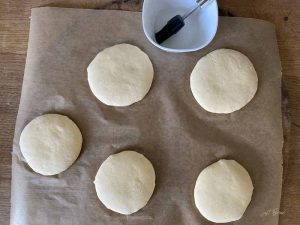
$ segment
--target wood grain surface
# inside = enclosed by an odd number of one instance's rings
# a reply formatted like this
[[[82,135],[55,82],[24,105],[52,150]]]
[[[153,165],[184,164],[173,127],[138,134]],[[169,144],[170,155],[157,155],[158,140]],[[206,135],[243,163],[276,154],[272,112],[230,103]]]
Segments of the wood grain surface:
[[[9,225],[10,195],[11,165],[11,153],[15,122],[19,103],[21,89],[26,56],[29,28],[29,23],[30,9],[34,7],[47,6],[72,7],[102,9],[102,8],[130,10],[137,11],[141,10],[142,0],[91,0],[87,1],[81,0],[0,0],[0,225]],[[282,70],[284,79],[289,95],[289,100],[291,120],[291,132],[289,136],[289,159],[285,166],[285,173],[283,185],[281,209],[272,209],[268,212],[261,212],[271,215],[280,213],[280,225],[298,225],[300,220],[300,0],[218,0],[220,8],[235,16],[247,17],[251,17],[268,20],[276,25],[277,35],[282,65]]]

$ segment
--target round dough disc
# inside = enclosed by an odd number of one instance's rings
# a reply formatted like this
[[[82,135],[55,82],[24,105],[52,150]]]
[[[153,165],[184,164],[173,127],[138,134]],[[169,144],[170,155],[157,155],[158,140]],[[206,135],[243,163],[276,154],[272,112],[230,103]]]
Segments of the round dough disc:
[[[127,106],[139,101],[147,94],[151,86],[153,78],[153,66],[148,56],[141,50],[137,47],[129,44],[119,44],[105,49],[98,54],[90,64],[87,69],[88,73],[88,81],[93,94],[102,102],[107,105],[114,106]]]
[[[244,55],[237,51],[229,49],[219,49],[212,52],[200,59],[191,73],[190,82],[191,91],[197,102],[206,110],[213,113],[230,113],[240,109],[250,102],[257,90],[258,81],[257,74],[253,65],[249,59]]]
[[[54,175],[62,172],[72,165],[77,158],[81,150],[82,142],[82,136],[80,130],[72,120],[65,116],[57,114],[45,114],[32,120],[23,130],[20,137],[20,148],[23,155],[29,165],[34,171],[43,175]]]
[[[123,152],[109,156],[101,165],[94,180],[97,195],[101,202],[109,209],[118,213],[128,215],[133,213],[139,210],[145,206],[153,193],[155,185],[155,171],[150,161],[141,154],[134,151],[123,151]]]
[[[247,171],[239,164],[236,161],[223,159],[205,168],[200,174],[197,179],[194,191],[194,197],[196,206],[203,216],[210,221],[217,223],[225,223],[238,220],[241,218],[250,202],[253,191],[253,185],[250,177]]]

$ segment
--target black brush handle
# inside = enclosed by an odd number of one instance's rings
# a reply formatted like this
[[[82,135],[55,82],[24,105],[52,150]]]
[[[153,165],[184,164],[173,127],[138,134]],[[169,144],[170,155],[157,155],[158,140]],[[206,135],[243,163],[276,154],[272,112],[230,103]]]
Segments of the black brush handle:
[[[176,15],[176,16],[169,20],[167,23],[159,32],[155,33],[155,38],[158,44],[160,44],[166,40],[170,37],[175,34],[185,25],[184,20],[181,15]]]

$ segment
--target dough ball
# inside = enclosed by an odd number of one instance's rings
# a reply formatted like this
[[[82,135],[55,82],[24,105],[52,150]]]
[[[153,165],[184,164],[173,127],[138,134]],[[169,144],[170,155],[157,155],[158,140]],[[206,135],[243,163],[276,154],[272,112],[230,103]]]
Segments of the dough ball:
[[[153,78],[153,66],[148,56],[137,47],[129,44],[119,44],[105,49],[98,54],[90,64],[87,69],[88,73],[88,81],[93,94],[102,102],[107,105],[114,106],[127,106],[139,101],[147,94],[151,86]]]
[[[134,151],[124,151],[110,156],[103,162],[98,171],[94,181],[97,195],[101,202],[109,209],[118,213],[128,215],[133,213],[139,210],[145,206],[153,193],[155,185],[155,171],[150,161],[141,154]]]
[[[80,153],[82,144],[82,136],[80,130],[72,120],[65,116],[57,114],[46,114],[33,119],[23,130],[20,137],[20,148],[23,155],[29,165],[34,171],[43,175],[54,175],[63,172],[71,166],[77,158]]]
[[[191,74],[190,83],[191,90],[197,102],[206,110],[213,113],[230,113],[240,109],[250,102],[257,90],[258,82],[257,74],[253,65],[249,59],[244,55],[237,51],[229,49],[219,49],[210,53],[199,60]]]
[[[194,191],[194,197],[196,206],[202,215],[207,219],[215,223],[225,223],[238,220],[241,218],[250,202],[253,191],[253,185],[250,177],[247,171],[239,164],[236,161],[223,159],[205,168],[200,174],[197,179]]]

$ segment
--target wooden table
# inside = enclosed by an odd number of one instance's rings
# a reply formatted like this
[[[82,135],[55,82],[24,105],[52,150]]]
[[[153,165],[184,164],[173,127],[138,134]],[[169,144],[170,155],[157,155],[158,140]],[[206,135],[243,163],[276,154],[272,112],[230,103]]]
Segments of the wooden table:
[[[29,29],[29,21],[30,9],[34,7],[45,6],[73,7],[88,8],[102,8],[132,10],[141,10],[142,4],[140,0],[91,0],[87,1],[81,0],[64,0],[60,1],[54,0],[0,0],[0,117],[0,225],[9,225],[10,195],[11,165],[11,153],[15,122],[18,109],[27,49]],[[289,143],[290,147],[290,157],[287,165],[285,165],[286,175],[283,184],[283,190],[281,208],[279,212],[275,210],[269,213],[280,213],[280,225],[298,225],[300,220],[300,0],[218,0],[220,8],[230,12],[233,16],[252,17],[268,20],[276,25],[278,42],[282,64],[284,80],[289,93],[290,110],[292,123]]]

